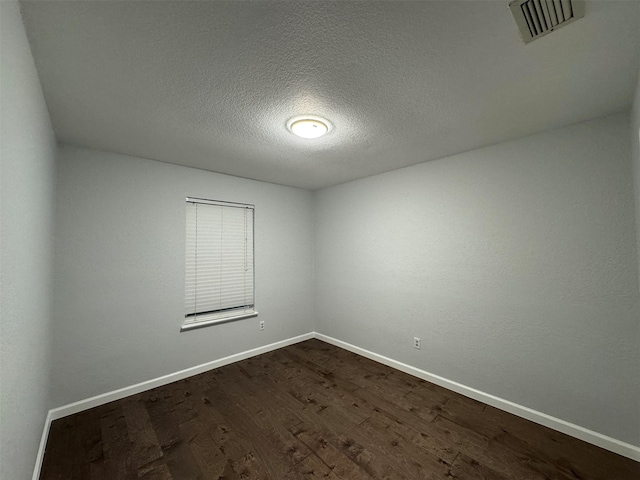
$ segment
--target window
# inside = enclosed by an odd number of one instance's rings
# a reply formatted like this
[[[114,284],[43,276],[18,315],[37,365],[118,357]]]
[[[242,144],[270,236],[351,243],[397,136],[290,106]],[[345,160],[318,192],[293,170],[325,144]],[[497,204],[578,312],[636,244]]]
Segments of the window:
[[[193,198],[187,198],[186,215],[185,311],[185,320],[181,330],[186,330],[223,322],[256,316],[254,301],[254,206]]]

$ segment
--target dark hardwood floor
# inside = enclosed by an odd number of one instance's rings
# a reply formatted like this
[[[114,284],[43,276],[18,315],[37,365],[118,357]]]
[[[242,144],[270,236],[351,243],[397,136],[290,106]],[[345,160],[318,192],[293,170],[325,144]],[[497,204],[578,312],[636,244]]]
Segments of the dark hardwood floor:
[[[628,459],[483,404],[317,340],[310,340],[52,422],[40,479],[312,479],[481,479],[640,480],[640,463]]]

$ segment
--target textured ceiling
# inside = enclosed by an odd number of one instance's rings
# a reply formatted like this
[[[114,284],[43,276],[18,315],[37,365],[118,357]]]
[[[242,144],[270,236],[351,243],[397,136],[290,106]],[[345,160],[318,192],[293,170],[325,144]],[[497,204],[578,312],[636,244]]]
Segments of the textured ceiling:
[[[640,1],[586,2],[586,17],[530,44],[523,44],[506,1],[233,1],[71,2],[49,1],[23,3],[24,19],[58,141],[283,184],[315,189],[430,160],[629,108],[638,73],[640,38]],[[307,113],[327,117],[335,127],[326,137],[307,141],[293,136],[284,126],[290,117]]]

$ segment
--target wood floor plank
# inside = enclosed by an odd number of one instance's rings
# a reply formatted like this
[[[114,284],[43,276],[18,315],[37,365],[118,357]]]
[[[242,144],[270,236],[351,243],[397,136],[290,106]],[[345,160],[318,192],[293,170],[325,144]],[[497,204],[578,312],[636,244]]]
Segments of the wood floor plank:
[[[200,418],[194,418],[180,425],[181,432],[185,438],[188,438],[188,444],[194,459],[203,475],[207,479],[211,478],[216,479],[220,478],[233,479],[238,477],[233,468],[212,437]]]
[[[275,363],[272,376],[282,384],[286,384],[284,390],[303,405],[316,407],[320,410],[329,406],[335,406],[349,412],[351,421],[358,424],[368,418],[373,407],[367,405],[351,395],[349,390],[342,389],[339,385],[328,382],[321,376],[303,366],[289,364],[285,365]]]
[[[343,479],[364,480],[370,478],[369,474],[362,469],[358,464],[354,462],[341,451],[332,444],[322,438],[320,434],[303,424],[298,426],[296,433],[297,437],[311,449],[331,470],[337,477]]]
[[[375,388],[353,388],[350,384],[348,388],[341,388],[340,384],[327,380],[326,376],[320,373],[317,368],[308,368],[308,362],[302,362],[298,364],[307,369],[306,372],[298,370],[295,377],[301,379],[307,388],[311,385],[319,386],[331,390],[330,395],[335,399],[324,404],[342,405],[347,408],[356,406],[362,410],[361,414],[363,418],[370,416],[374,410],[381,410],[386,412],[388,416],[410,423],[433,420],[437,414],[419,405],[406,400],[400,395],[393,395],[393,400],[383,393],[387,398],[380,396],[375,383],[367,380],[367,384],[373,383]],[[299,357],[291,356],[298,359]]]
[[[259,479],[290,480],[308,479],[351,480],[381,479],[536,480],[640,480],[640,464],[499,410],[318,340],[311,340],[248,359],[52,422],[40,479],[125,480]]]
[[[92,410],[83,415],[81,414],[76,415],[76,433],[74,433],[71,448],[75,450],[76,457],[75,461],[77,464],[72,475],[68,478],[75,478],[83,480],[91,476],[99,480],[104,477],[99,476],[103,470],[104,457],[100,419],[100,413],[96,410]]]
[[[449,443],[442,441],[434,430],[437,428],[432,424],[428,424],[416,425],[415,423],[410,425],[398,420],[394,420],[381,413],[376,412],[367,421],[367,425],[380,432],[387,431],[401,437],[406,441],[414,445],[422,451],[427,452],[451,465],[454,460],[459,453],[458,449]]]
[[[139,476],[148,475],[149,467],[153,464],[162,463],[157,461],[163,458],[163,453],[159,442],[145,406],[139,396],[123,399],[122,403],[124,418],[127,425],[130,441],[131,439],[131,453]]]
[[[312,419],[309,423],[302,426],[297,434],[304,438],[311,436],[317,438],[320,445],[328,445],[342,456],[357,466],[357,470],[345,463],[343,467],[346,472],[356,471],[360,473],[363,472],[369,476],[365,478],[398,480],[412,478],[406,474],[392,462],[376,449],[372,449],[361,443],[348,434],[348,432],[335,426],[327,427],[320,422]],[[351,477],[342,477],[346,479]],[[323,453],[319,452],[319,456]]]
[[[432,412],[429,408],[431,404],[419,404],[406,399],[405,396],[411,391],[416,389],[423,391],[419,379],[409,383],[405,377],[395,375],[391,369],[387,367],[367,359],[357,363],[348,363],[337,355],[332,356],[323,362],[315,356],[312,362],[302,362],[305,366],[315,365],[315,369],[311,366],[311,369],[329,379],[355,386],[348,389],[355,392],[360,391],[360,395],[373,395],[384,402],[390,403],[394,405],[430,421],[436,416],[438,412]],[[447,396],[441,395],[437,402],[433,403],[433,406],[441,404],[447,400]],[[291,349],[290,356],[295,359],[301,359],[294,352],[297,350]],[[310,354],[311,349],[300,347],[300,351]]]
[[[311,453],[309,449],[289,432],[284,433],[281,428],[274,428],[274,423],[268,420],[261,409],[256,410],[256,402],[251,400],[243,399],[242,403],[238,402],[239,397],[229,386],[222,383],[207,392],[216,397],[215,408],[224,416],[230,420],[249,441],[251,449],[249,453],[257,459],[266,473],[268,478],[293,478],[293,466]]]
[[[313,454],[311,454],[304,458],[301,462],[296,465],[292,479],[319,479],[338,480],[339,478],[320,458]]]
[[[151,423],[156,433],[165,463],[172,477],[176,479],[186,478],[193,479],[205,479],[199,468],[185,438],[182,435],[178,420],[174,415],[175,409],[171,406],[175,404],[174,392],[167,388],[161,388],[158,392],[158,396],[151,395],[145,398],[144,403],[147,409]]]
[[[285,413],[274,404],[272,396],[258,385],[250,386],[250,381],[239,376],[234,382],[221,381],[218,387],[237,407],[251,421],[249,425],[266,436],[272,449],[281,449],[277,453],[293,463],[297,463],[310,454],[311,450],[290,433],[288,427],[302,422],[300,418],[292,414]]]
[[[379,433],[387,430],[392,431],[397,435],[403,436],[403,441],[408,442],[421,449],[422,460],[430,458],[428,454],[432,454],[443,460],[450,462],[454,459],[458,452],[431,441],[429,436],[425,433],[428,429],[429,421],[435,418],[435,414],[428,416],[427,421],[423,418],[417,417],[414,412],[409,412],[395,406],[390,402],[383,401],[385,410],[378,408],[381,403],[381,398],[375,403],[378,405],[370,405],[370,401],[377,396],[361,389],[352,392],[348,391],[343,391],[339,393],[332,392],[333,396],[342,400],[333,406],[340,406],[342,412],[353,412],[352,406],[357,405],[359,410],[358,415],[352,415],[351,421],[358,423],[359,418],[366,415],[369,423],[374,423]],[[315,383],[306,378],[307,388]],[[403,416],[408,421],[408,425],[398,418]],[[385,418],[384,425],[380,419],[374,421],[375,417]],[[333,402],[329,402],[320,408],[325,408]],[[304,377],[303,372],[298,372],[298,376]],[[360,391],[363,396],[357,396]],[[422,430],[415,427],[422,426]],[[297,394],[292,395],[297,398]],[[399,414],[401,412],[407,415]]]
[[[239,429],[237,425],[233,424],[232,419],[225,417],[218,409],[220,400],[216,397],[215,392],[202,392],[196,396],[190,397],[190,401],[198,413],[199,420],[204,425],[217,448],[223,453],[231,470],[229,478],[269,478],[266,471],[256,458],[251,440],[244,431]]]
[[[435,438],[443,438],[449,443],[453,444],[463,454],[475,460],[490,470],[504,474],[515,480],[545,480],[549,479],[562,480],[567,480],[564,474],[556,469],[550,463],[539,457],[516,452],[504,445],[479,433],[459,425],[442,417],[438,417],[434,422],[434,428],[432,432]]]
[[[129,439],[126,421],[123,413],[122,404],[117,404],[104,415],[100,419],[105,461],[105,466],[104,473],[107,478],[115,478],[128,480],[137,478],[136,468],[132,456],[131,444]]]
[[[287,361],[292,361],[307,368],[309,370],[315,373],[324,379],[327,383],[331,385],[347,391],[352,391],[361,388],[361,386],[355,383],[351,382],[349,378],[344,375],[342,376],[337,376],[333,370],[327,367],[328,363],[317,363],[308,358],[305,357],[304,354],[292,349],[287,349],[279,352],[277,357],[281,363],[285,363]]]
[[[139,479],[148,480],[174,480],[166,464],[161,462],[158,462],[153,464],[145,466],[145,467],[139,470],[138,477]]]
[[[66,417],[52,423],[46,448],[46,452],[41,471],[41,477],[54,479],[91,478],[98,480],[102,480],[107,478],[104,471],[104,457],[100,419],[103,414],[102,407]]]
[[[451,470],[451,474],[453,478],[460,480],[512,480],[513,477],[504,475],[486,466],[474,459],[463,454],[461,454],[456,458]]]
[[[386,475],[393,473],[394,478],[424,478],[444,478],[446,469],[442,469],[439,460],[426,452],[420,452],[421,459],[417,461],[408,453],[413,453],[411,445],[399,436],[385,432],[375,431],[365,422],[358,424],[353,421],[348,413],[334,406],[329,406],[316,413],[310,409],[306,412],[313,425],[321,427],[329,441],[346,453],[364,469],[373,469],[377,472],[375,478],[387,478],[379,476],[381,472]]]
[[[287,392],[275,390],[271,393],[281,403],[297,411],[304,420],[304,425],[300,431],[304,431],[308,428],[319,433],[326,441],[331,443],[361,467],[365,472],[371,472],[372,478],[417,478],[415,472],[406,470],[404,459],[389,457],[381,447],[382,441],[359,429],[357,421],[350,414],[337,407],[311,404],[305,405],[301,403]]]

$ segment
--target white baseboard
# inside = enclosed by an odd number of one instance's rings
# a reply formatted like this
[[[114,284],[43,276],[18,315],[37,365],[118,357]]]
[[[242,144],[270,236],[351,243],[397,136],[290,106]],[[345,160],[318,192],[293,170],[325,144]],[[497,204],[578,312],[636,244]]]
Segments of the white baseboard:
[[[314,332],[305,334],[235,354],[173,373],[133,385],[92,397],[50,410],[51,421],[70,415],[117,400],[196,375],[255,356],[310,339],[314,337]]]
[[[33,480],[39,479],[43,459],[51,422],[57,419],[177,381],[255,356],[313,338],[318,339],[430,382],[505,411],[603,448],[640,462],[640,447],[626,443],[543,413],[461,384],[331,337],[315,332],[305,334],[239,353],[150,380],[89,398],[50,410],[47,415],[34,469]]]
[[[640,461],[640,447],[630,444],[621,441],[532,409],[478,390],[450,380],[367,350],[320,333],[314,332],[314,337],[321,340],[393,368],[430,382],[510,413],[566,434],[592,444],[637,461]]]

